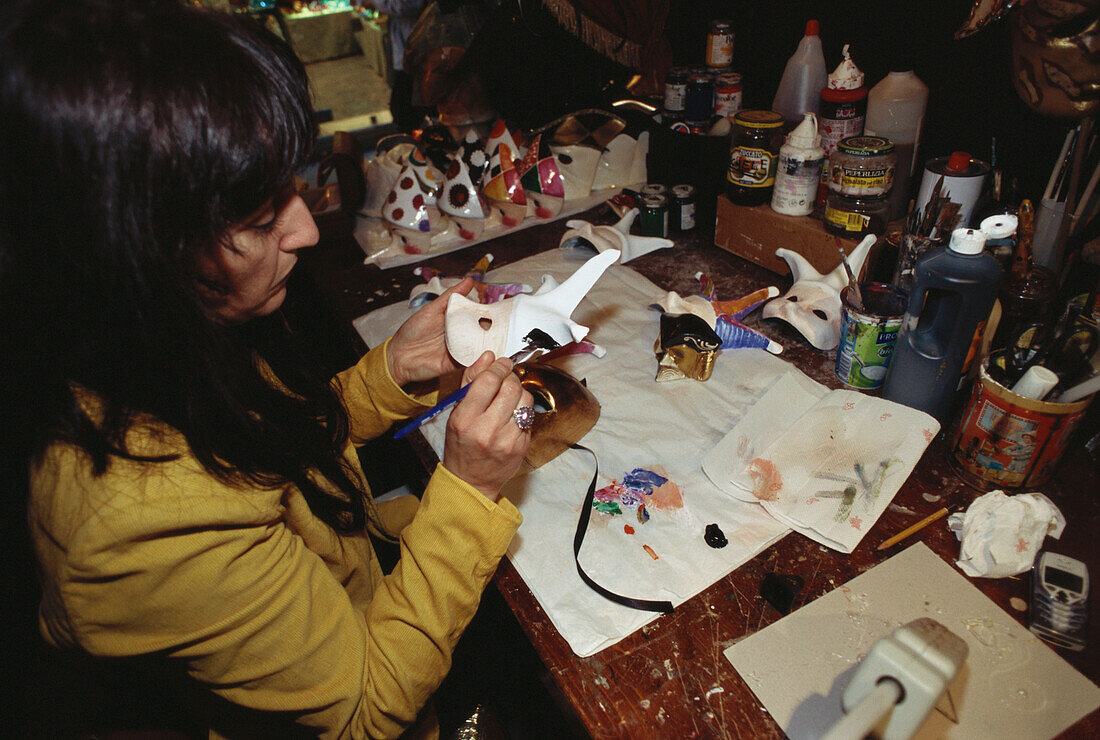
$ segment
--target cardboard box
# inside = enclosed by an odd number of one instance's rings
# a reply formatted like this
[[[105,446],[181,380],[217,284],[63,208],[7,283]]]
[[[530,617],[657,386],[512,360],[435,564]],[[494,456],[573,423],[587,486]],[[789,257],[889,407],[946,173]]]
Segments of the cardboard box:
[[[782,275],[791,274],[787,263],[775,255],[775,250],[782,247],[803,255],[815,269],[824,274],[829,272],[841,263],[837,248],[838,242],[849,255],[860,241],[840,238],[827,232],[820,220],[810,217],[788,216],[777,213],[767,205],[748,207],[733,204],[725,195],[719,195],[717,201],[715,245]]]

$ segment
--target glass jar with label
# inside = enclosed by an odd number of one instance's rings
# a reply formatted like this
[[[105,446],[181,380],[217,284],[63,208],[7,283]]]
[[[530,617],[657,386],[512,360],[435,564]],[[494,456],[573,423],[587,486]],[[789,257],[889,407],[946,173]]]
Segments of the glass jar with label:
[[[672,67],[666,75],[664,90],[663,110],[668,113],[676,113],[683,114],[685,109],[689,71],[686,67]]]
[[[864,198],[846,195],[833,191],[828,196],[824,216],[824,226],[828,232],[847,238],[857,239],[869,234],[882,235],[888,226],[889,204],[885,195]]]
[[[774,185],[777,158],[784,139],[783,130],[784,120],[781,114],[773,111],[749,110],[736,113],[733,119],[734,125],[727,174],[727,194],[733,203],[749,206],[761,205],[770,201]]]
[[[897,161],[894,143],[888,139],[877,136],[853,136],[840,140],[835,151],[829,155],[829,191],[860,198],[871,198],[886,195],[893,184]]]
[[[706,44],[706,66],[715,71],[728,68],[732,61],[733,56],[734,36],[731,23],[727,20],[715,20],[710,23]]]

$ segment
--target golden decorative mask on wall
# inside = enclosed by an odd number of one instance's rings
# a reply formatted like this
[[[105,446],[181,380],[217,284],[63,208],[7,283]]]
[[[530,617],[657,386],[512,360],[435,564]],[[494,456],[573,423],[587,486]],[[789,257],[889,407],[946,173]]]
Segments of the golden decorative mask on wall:
[[[1013,57],[1013,81],[1019,95],[1031,108],[1044,115],[1070,119],[1079,119],[1095,113],[1100,103],[1100,0],[1031,0],[1014,8],[1009,15]]]

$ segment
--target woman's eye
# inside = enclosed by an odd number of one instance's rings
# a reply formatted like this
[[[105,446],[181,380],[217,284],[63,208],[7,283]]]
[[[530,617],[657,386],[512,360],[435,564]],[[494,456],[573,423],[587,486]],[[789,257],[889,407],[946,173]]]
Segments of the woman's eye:
[[[264,233],[269,233],[274,230],[278,223],[278,217],[276,216],[269,220],[259,223],[253,224],[249,226],[250,229]]]

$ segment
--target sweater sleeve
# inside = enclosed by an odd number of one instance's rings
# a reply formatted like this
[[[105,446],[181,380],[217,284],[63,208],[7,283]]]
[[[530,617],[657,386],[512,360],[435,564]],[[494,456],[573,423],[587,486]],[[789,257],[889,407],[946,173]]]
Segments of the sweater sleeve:
[[[357,445],[384,434],[394,422],[407,419],[430,408],[436,402],[437,394],[433,392],[418,396],[407,395],[390,375],[386,359],[389,344],[388,340],[381,345],[370,350],[352,367],[338,374],[334,381],[348,411],[349,416],[351,441]]]
[[[184,665],[192,678],[233,705],[290,719],[326,737],[395,737],[409,726],[447,673],[455,643],[476,610],[482,592],[520,523],[519,512],[506,500],[495,505],[438,465],[414,519],[401,533],[401,564],[388,576],[377,581],[365,609],[357,609],[328,562],[332,554],[318,555],[283,519],[304,502],[296,491],[242,490],[221,485],[188,459],[157,465],[120,465],[95,479],[71,449],[35,474],[30,520],[47,590],[42,612],[42,631],[53,643],[74,645],[98,656],[163,655]],[[328,530],[338,552],[354,548]]]

